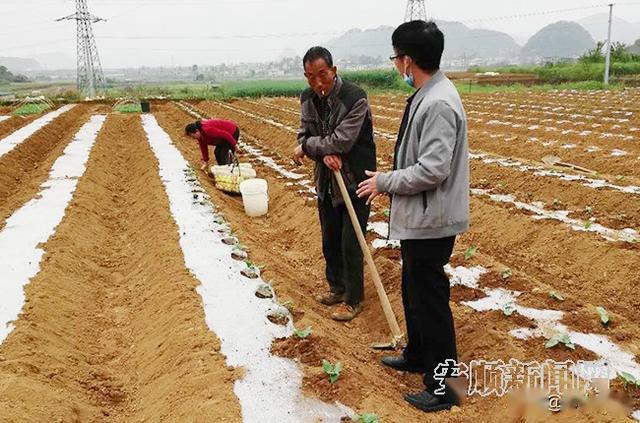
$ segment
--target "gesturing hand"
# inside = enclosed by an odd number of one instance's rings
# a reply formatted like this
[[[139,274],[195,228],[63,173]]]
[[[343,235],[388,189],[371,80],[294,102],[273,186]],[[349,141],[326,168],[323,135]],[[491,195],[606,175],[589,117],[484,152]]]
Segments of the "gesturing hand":
[[[377,180],[378,172],[365,171],[365,174],[370,177],[360,183],[356,192],[359,198],[367,198],[366,204],[370,204],[380,193],[377,188]]]

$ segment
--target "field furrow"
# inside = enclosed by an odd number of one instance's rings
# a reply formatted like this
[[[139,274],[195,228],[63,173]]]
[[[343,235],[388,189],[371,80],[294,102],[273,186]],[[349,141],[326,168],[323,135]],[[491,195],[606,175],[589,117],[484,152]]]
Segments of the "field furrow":
[[[0,158],[0,228],[4,227],[4,220],[15,210],[34,196],[39,189],[41,183],[46,179],[52,164],[65,148],[78,130],[89,118],[90,113],[98,109],[82,106],[77,106],[43,127]]]
[[[84,176],[80,179],[73,201],[55,235],[43,246],[46,252],[41,271],[31,281],[26,290],[26,303],[14,330],[0,347],[0,405],[0,420],[9,421],[16,416],[28,421],[178,421],[196,416],[203,421],[240,421],[240,410],[233,392],[233,384],[237,374],[226,366],[217,341],[205,324],[201,301],[195,290],[197,283],[185,267],[178,240],[178,236],[161,183],[156,162],[144,135],[138,116],[111,115],[100,133]]]

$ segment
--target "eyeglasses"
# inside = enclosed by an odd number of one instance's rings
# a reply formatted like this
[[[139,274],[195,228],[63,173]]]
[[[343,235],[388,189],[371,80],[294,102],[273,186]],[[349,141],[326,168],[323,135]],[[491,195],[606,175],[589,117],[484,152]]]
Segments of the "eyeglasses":
[[[396,54],[398,55],[391,56],[390,55],[389,60],[393,62],[394,61],[399,58],[406,56],[406,54]]]

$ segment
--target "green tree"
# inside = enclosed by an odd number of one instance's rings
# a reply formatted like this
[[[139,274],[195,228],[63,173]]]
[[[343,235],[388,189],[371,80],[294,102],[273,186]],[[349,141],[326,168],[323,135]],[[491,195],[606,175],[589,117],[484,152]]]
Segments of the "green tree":
[[[590,49],[579,58],[580,63],[597,63],[604,62],[604,58],[603,51],[605,43],[606,42],[598,41],[593,49]]]

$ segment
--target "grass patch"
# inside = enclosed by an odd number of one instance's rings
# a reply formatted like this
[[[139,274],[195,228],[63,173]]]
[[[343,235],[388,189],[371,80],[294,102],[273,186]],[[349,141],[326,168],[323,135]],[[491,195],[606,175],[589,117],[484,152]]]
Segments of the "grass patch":
[[[35,114],[39,114],[46,110],[50,108],[49,105],[42,103],[44,104],[26,104],[13,111],[13,114],[16,115],[22,116]]]
[[[575,64],[550,64],[542,66],[509,66],[493,68],[481,68],[477,67],[469,69],[472,72],[485,72],[489,71],[503,73],[519,73],[536,74],[543,82],[550,83],[563,83],[570,82],[591,81],[595,82],[603,80],[604,72],[604,63],[577,63]],[[640,62],[617,62],[611,64],[610,71],[611,78],[630,75],[640,74]]]
[[[142,109],[140,103],[136,103],[134,104],[128,103],[130,104],[123,104],[116,107],[115,110],[116,112],[125,113],[142,113]]]
[[[395,69],[386,69],[382,70],[352,71],[343,72],[341,75],[343,79],[354,83],[369,91],[384,90],[400,90],[405,91],[409,88]]]
[[[223,98],[242,97],[248,97],[253,98],[262,97],[285,96],[299,96],[308,86],[306,79],[296,79],[294,80],[274,80],[233,82],[224,84],[221,88],[220,93]],[[388,70],[352,71],[341,72],[340,75],[345,81],[349,81],[356,84],[370,92],[407,90],[403,81],[395,70],[390,69]]]
[[[164,83],[156,83],[129,85],[111,86],[106,90],[105,97],[109,99],[115,99],[125,97],[130,97],[142,99],[163,97],[174,100],[216,99],[219,99],[221,95],[218,88],[212,87],[205,83],[191,83],[168,82]]]
[[[225,84],[220,88],[222,98],[241,97],[247,97],[252,98],[263,97],[286,96],[299,96],[308,86],[305,80],[301,79],[299,80],[277,80],[255,81],[249,81],[233,82]]]
[[[491,85],[482,85],[459,81],[461,82],[454,82],[460,94],[473,94],[484,93],[507,92],[542,92],[556,90],[576,90],[581,91],[604,90],[619,90],[624,88],[624,84],[614,83],[606,85],[602,82],[592,81],[570,82],[566,83],[554,84],[549,83],[537,85],[526,85],[520,84],[493,86]]]

